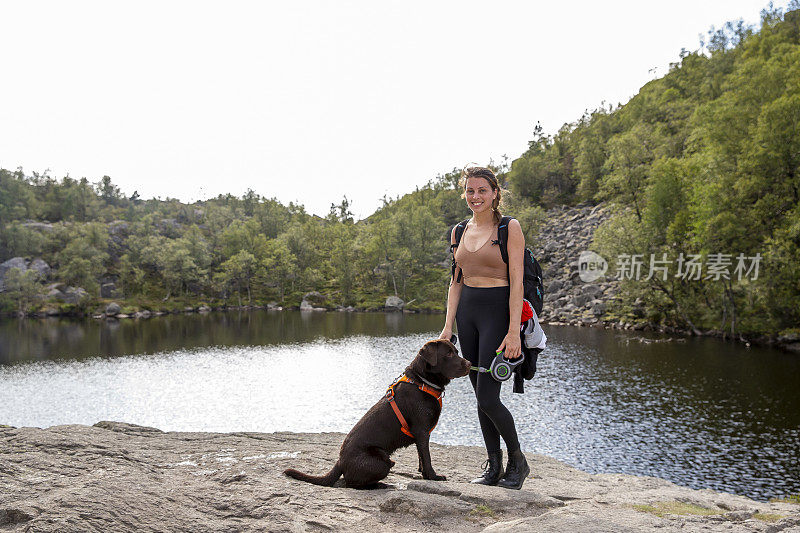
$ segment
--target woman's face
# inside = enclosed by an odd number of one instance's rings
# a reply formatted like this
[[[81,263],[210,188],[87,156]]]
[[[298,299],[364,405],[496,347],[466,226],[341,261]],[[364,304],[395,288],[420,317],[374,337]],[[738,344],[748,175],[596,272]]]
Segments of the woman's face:
[[[465,197],[469,208],[476,214],[485,211],[491,211],[493,201],[497,195],[497,191],[493,190],[488,180],[482,177],[471,177],[467,179],[465,186]]]

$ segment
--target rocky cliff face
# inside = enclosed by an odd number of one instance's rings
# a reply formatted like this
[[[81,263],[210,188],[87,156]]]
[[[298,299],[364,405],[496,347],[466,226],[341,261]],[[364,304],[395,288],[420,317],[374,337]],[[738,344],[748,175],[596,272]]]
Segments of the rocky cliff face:
[[[609,312],[622,297],[619,287],[619,278],[609,263],[606,274],[594,281],[585,281],[580,277],[579,260],[582,252],[591,250],[595,229],[611,217],[611,207],[605,204],[592,205],[582,204],[574,207],[560,206],[549,209],[546,213],[545,221],[538,235],[530,240],[529,246],[544,270],[545,300],[542,322],[550,324],[584,326],[651,331],[689,335],[696,333],[689,330],[648,323],[643,302],[639,298],[629,304],[631,314],[626,318],[615,317]],[[796,332],[782,335],[763,335],[746,339],[739,336],[735,339],[743,342],[777,347],[793,353],[800,353],[800,333]],[[711,330],[697,332],[705,336],[724,337],[723,331]],[[604,258],[610,262],[613,258]]]
[[[471,485],[468,481],[479,473],[485,450],[472,447],[431,445],[434,468],[449,479],[444,482],[431,482],[420,479],[415,447],[400,450],[392,457],[397,463],[381,489],[353,490],[338,485],[332,488],[319,487],[284,477],[281,471],[290,466],[313,473],[326,473],[335,461],[344,435],[337,433],[307,434],[283,433],[176,433],[116,422],[101,422],[92,427],[77,425],[56,426],[48,429],[0,427],[0,531],[92,531],[452,531],[475,532],[529,531],[610,532],[647,531],[696,531],[761,532],[796,531],[800,528],[800,506],[789,503],[759,503],[740,496],[683,488],[661,479],[614,474],[589,475],[547,457],[527,453],[532,473],[521,491]]]
[[[592,250],[591,242],[596,228],[609,217],[608,208],[601,204],[596,206],[583,205],[575,207],[558,206],[547,211],[545,223],[536,237],[531,248],[544,270],[545,294],[545,304],[542,319],[545,323],[614,327],[625,327],[624,323],[608,320],[606,314],[608,302],[618,294],[618,281],[612,271],[595,281],[582,281],[579,272],[579,259],[582,252]]]

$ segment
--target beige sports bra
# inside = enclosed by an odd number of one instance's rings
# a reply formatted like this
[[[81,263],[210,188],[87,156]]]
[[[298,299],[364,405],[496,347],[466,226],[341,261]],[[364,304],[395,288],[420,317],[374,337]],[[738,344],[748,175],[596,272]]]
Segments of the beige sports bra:
[[[498,240],[497,230],[499,226],[495,226],[493,234],[489,237],[483,245],[475,251],[468,250],[464,243],[464,236],[470,225],[467,224],[462,235],[461,239],[454,256],[456,262],[456,266],[461,268],[464,278],[475,277],[483,277],[499,279],[508,281],[508,275],[507,266],[502,257],[499,244],[492,244]]]

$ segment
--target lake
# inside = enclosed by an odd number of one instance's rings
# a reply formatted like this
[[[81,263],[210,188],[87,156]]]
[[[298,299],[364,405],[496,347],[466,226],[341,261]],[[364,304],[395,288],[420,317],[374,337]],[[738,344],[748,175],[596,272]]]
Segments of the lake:
[[[278,311],[249,311],[164,316],[147,320],[106,321],[57,319],[0,320],[0,425],[48,427],[52,425],[116,420],[176,431],[347,432],[404,369],[424,342],[438,335],[444,315]],[[665,337],[652,334],[547,325],[548,349],[540,356],[537,376],[525,383],[526,394],[512,394],[510,381],[503,386],[502,398],[514,415],[523,450],[548,455],[590,472],[619,472],[660,477],[694,488],[711,488],[763,500],[800,491],[800,358],[778,351],[699,337],[660,343]],[[431,439],[438,443],[482,446],[474,395],[467,378],[453,381],[446,391],[443,413]],[[477,476],[483,459],[474,464]]]

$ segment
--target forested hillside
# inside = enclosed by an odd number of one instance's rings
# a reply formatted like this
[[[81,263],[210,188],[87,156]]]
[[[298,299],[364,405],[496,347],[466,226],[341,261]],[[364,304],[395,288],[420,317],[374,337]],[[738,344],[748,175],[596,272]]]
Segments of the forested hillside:
[[[782,332],[800,323],[800,12],[796,0],[785,15],[779,9],[765,9],[759,29],[733,22],[709,34],[708,42],[695,52],[683,52],[665,76],[647,83],[627,104],[595,109],[550,137],[537,128],[526,152],[508,166],[494,167],[512,193],[504,211],[520,218],[529,240],[544,223],[543,206],[607,202],[616,212],[595,234],[595,250],[608,260],[610,273],[617,271],[619,256],[642,256],[646,275],[651,256],[677,267],[679,259],[694,256],[706,266],[710,258],[731,260],[729,277],[689,279],[674,275],[622,280],[623,302],[644,301],[646,321],[694,329],[724,329],[735,333]],[[30,311],[44,305],[39,297],[54,282],[85,288],[89,297],[74,304],[78,310],[101,300],[101,286],[113,283],[116,297],[135,307],[152,308],[207,303],[298,305],[304,293],[319,290],[331,305],[380,308],[388,295],[399,295],[411,308],[444,309],[449,268],[446,237],[450,225],[470,215],[457,187],[458,170],[440,176],[401,198],[384,200],[384,206],[365,220],[353,221],[346,198],[324,218],[308,215],[301,206],[261,197],[252,190],[240,198],[229,195],[194,203],[123,196],[108,176],[94,182],[0,169],[0,262],[16,257],[43,259],[52,270],[44,277],[42,268],[7,272],[0,305],[4,311]],[[760,258],[758,275],[738,279],[734,271],[738,255]]]
[[[142,199],[122,196],[107,176],[94,185],[86,180],[62,179],[0,170],[0,261],[13,257],[42,258],[52,269],[51,278],[69,285],[83,287],[92,298],[100,295],[100,282],[112,280],[120,296],[136,306],[180,307],[188,303],[263,305],[270,301],[297,306],[305,292],[320,291],[331,305],[382,307],[388,294],[440,308],[448,274],[440,264],[448,257],[444,237],[448,222],[465,215],[466,207],[459,202],[452,175],[441,176],[418,193],[387,202],[387,206],[365,221],[354,222],[346,198],[324,218],[307,214],[301,205],[282,206],[277,200],[263,198],[251,191],[239,199],[230,195],[188,205],[175,200]],[[27,277],[7,279],[3,302],[7,310],[34,306],[46,282],[29,269]]]
[[[658,274],[648,281],[623,278],[624,301],[644,300],[650,321],[675,323],[690,328],[715,328],[737,332],[779,331],[800,325],[800,10],[794,1],[785,17],[778,9],[763,10],[760,29],[729,23],[721,30],[710,32],[704,51],[683,52],[668,74],[645,85],[627,104],[614,109],[597,109],[550,137],[537,133],[525,154],[513,162],[507,176],[513,190],[533,203],[610,201],[619,212],[596,232],[595,249],[612,264],[619,255],[641,254],[644,261],[642,279],[649,272],[650,254],[672,266],[666,280]],[[706,270],[698,280],[675,277],[680,256],[695,256],[706,266],[711,258],[729,262],[729,279],[706,279]],[[748,258],[760,257],[759,272],[740,279],[735,270],[739,253]],[[608,265],[613,272],[620,265]]]

